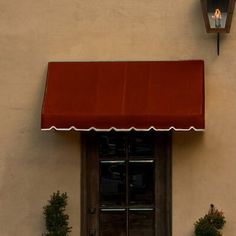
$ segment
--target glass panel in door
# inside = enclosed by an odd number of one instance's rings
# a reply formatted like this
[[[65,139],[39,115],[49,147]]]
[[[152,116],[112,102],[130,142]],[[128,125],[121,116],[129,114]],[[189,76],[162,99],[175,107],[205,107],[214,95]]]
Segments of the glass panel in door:
[[[134,205],[153,205],[154,201],[154,160],[137,160],[139,161],[131,160],[133,161],[129,161],[129,204]]]
[[[125,204],[126,198],[126,178],[125,174],[126,170],[125,161],[100,161],[100,203],[101,207],[110,206],[120,206]]]

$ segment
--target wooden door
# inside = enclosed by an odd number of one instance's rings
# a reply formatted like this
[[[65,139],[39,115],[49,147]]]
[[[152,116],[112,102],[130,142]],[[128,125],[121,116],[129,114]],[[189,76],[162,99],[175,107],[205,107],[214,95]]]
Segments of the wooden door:
[[[171,170],[170,133],[142,132],[100,132],[98,133],[89,133],[83,137],[84,148],[82,160],[82,235],[91,236],[171,236]]]

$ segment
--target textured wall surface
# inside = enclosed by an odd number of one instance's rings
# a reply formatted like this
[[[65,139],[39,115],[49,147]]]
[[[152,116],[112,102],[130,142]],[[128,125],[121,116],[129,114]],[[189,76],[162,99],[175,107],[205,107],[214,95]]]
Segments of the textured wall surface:
[[[74,132],[63,133],[57,132],[40,132],[40,114],[48,61],[57,60],[162,60],[205,59],[206,119],[206,131],[202,133],[191,132],[185,133],[174,133],[173,138],[173,236],[193,236],[193,223],[208,210],[209,203],[213,203],[225,212],[227,220],[224,236],[236,236],[236,157],[236,121],[236,15],[233,19],[231,33],[222,37],[220,57],[216,55],[216,36],[206,34],[200,8],[200,0],[167,0],[163,1],[151,0],[89,0],[26,0],[22,1],[14,0],[8,1],[0,0],[0,151],[0,235],[5,236],[23,235],[28,236],[40,236],[44,229],[42,210],[52,192],[58,190],[67,191],[69,196],[68,210],[73,228],[72,236],[79,235],[80,221],[80,147],[79,133]]]

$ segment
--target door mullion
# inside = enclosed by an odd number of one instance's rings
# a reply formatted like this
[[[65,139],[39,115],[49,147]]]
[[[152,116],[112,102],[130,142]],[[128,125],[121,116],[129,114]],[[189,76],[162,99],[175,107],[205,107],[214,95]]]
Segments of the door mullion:
[[[128,208],[129,204],[129,176],[128,155],[129,146],[128,139],[128,133],[126,136],[126,143],[125,147],[126,151],[126,235],[129,236],[129,206]]]

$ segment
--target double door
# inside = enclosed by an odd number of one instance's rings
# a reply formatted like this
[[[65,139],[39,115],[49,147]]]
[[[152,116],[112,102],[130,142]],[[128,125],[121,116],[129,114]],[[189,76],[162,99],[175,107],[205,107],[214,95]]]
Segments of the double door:
[[[85,235],[90,236],[166,236],[170,235],[170,211],[170,191],[168,191],[170,183],[170,173],[168,153],[169,149],[169,135],[165,134],[158,134],[154,132],[105,132],[103,133],[95,133],[85,139],[85,157],[83,160],[83,179],[84,195],[83,204],[84,208],[82,213],[85,218],[83,222]]]

